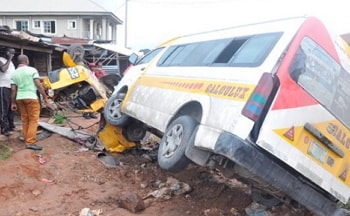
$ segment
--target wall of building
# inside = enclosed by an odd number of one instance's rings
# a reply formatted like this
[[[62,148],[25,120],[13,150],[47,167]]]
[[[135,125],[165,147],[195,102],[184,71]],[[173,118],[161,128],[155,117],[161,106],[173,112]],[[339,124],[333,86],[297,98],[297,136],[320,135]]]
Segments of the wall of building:
[[[76,38],[82,38],[98,40],[111,40],[116,43],[116,26],[109,24],[108,19],[100,16],[73,16],[67,15],[69,16],[12,16],[0,17],[1,24],[9,26],[12,29],[17,29],[16,21],[26,21],[28,25],[26,29],[33,33],[38,34],[44,34],[50,36],[55,36],[60,37],[64,36]],[[43,21],[53,21],[55,27],[54,32],[48,32],[44,30],[44,25]],[[105,29],[105,35],[107,36],[103,37],[103,25],[107,25]]]

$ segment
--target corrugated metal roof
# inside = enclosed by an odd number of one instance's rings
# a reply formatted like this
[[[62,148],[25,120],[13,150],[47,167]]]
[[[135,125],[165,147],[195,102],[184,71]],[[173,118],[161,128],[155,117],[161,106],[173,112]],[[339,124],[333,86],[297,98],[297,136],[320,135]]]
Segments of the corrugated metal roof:
[[[39,48],[43,48],[39,51],[45,52],[44,51],[51,53],[57,46],[53,44],[38,41],[38,39],[29,35],[24,32],[7,33],[7,32],[0,31],[0,47],[4,46],[8,47],[17,48],[24,48],[30,50],[35,49],[35,47]]]
[[[112,51],[118,53],[128,56],[130,56],[133,52],[133,51],[127,48],[114,44],[100,44],[94,43],[93,45],[97,47],[99,47],[103,49]]]
[[[92,44],[93,42],[93,40],[89,39],[79,38],[63,37],[52,37],[51,40],[52,43],[61,44],[66,44],[64,45],[71,44]]]

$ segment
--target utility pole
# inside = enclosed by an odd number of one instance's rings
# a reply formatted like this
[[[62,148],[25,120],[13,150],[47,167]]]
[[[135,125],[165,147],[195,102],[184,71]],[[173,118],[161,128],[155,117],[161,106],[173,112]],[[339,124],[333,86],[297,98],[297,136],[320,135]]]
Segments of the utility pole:
[[[124,26],[124,40],[126,49],[128,47],[127,44],[127,35],[128,27],[127,29],[128,21],[128,0],[125,0],[125,11]]]

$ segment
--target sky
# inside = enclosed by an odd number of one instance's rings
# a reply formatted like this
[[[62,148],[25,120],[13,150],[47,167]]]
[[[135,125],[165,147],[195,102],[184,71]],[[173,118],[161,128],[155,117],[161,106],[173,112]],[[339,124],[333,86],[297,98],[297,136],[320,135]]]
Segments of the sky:
[[[117,26],[117,44],[124,45],[129,48],[136,51],[142,49],[151,49],[164,42],[172,38],[179,36],[218,29],[258,22],[296,16],[315,16],[319,18],[328,25],[331,30],[339,34],[350,33],[350,14],[347,8],[347,0],[93,0],[114,14],[125,23]]]

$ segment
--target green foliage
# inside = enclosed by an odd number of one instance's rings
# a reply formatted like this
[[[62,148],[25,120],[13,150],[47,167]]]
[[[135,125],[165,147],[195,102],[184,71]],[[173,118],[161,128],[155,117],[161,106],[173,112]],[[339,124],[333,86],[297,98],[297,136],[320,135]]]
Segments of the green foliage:
[[[14,152],[15,151],[6,144],[0,144],[0,160],[5,160],[12,156],[12,155]]]
[[[56,115],[53,115],[55,125],[56,124],[63,124],[64,123],[66,118],[65,117],[65,116],[58,114],[54,114]]]

